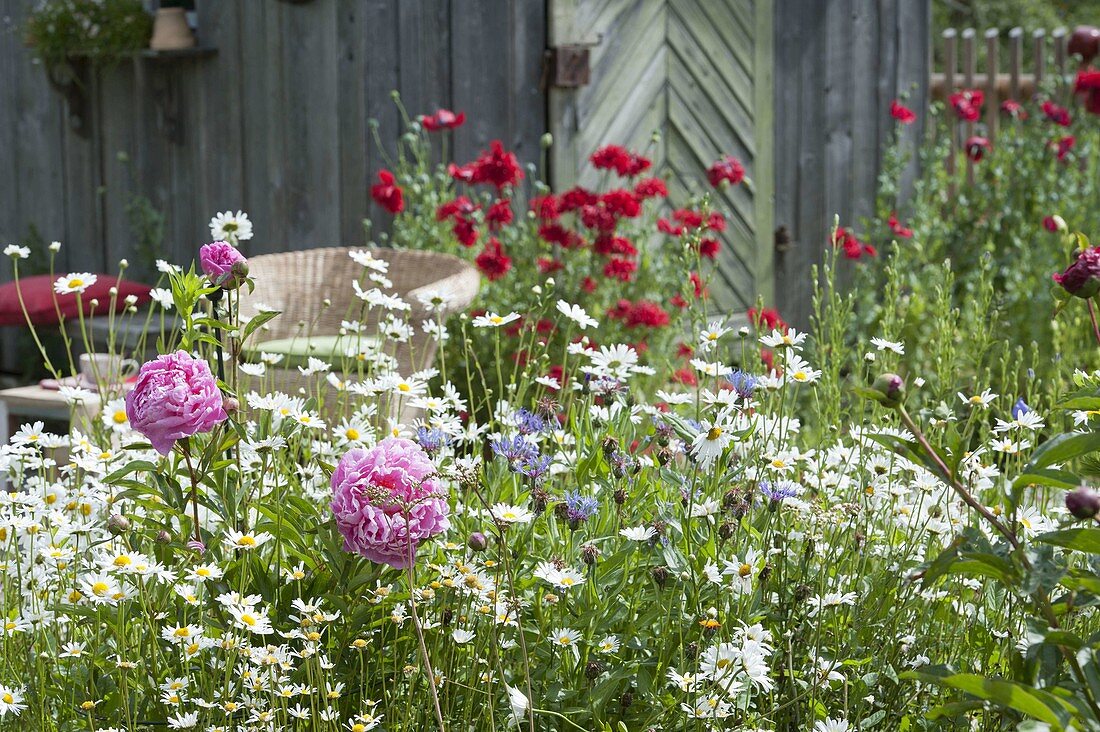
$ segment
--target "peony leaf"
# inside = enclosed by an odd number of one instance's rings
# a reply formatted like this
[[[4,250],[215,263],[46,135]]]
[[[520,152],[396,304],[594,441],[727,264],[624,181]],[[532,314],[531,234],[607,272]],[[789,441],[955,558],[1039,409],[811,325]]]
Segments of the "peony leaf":
[[[1048,532],[1035,537],[1035,541],[1093,554],[1100,554],[1100,528],[1073,528]]]

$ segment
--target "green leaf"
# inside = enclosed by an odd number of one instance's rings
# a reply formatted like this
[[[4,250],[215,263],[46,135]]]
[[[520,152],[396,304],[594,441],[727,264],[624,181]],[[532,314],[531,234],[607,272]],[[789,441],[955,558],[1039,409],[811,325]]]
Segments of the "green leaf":
[[[1049,532],[1036,536],[1035,541],[1094,554],[1100,554],[1100,529],[1094,528],[1076,528]]]
[[[1046,468],[1040,468],[1018,476],[1012,486],[1017,489],[1036,486],[1048,486],[1068,490],[1073,490],[1081,484],[1080,478],[1072,472],[1058,469]]]
[[[246,341],[250,335],[269,321],[281,314],[281,311],[264,311],[251,318],[245,326],[241,339],[242,342]]]
[[[1062,401],[1056,404],[1054,408],[1070,410],[1083,410],[1087,411],[1100,409],[1100,389],[1092,388],[1086,388],[1077,391],[1069,395]]]
[[[1033,454],[1030,461],[1023,471],[1026,474],[1035,472],[1040,469],[1100,450],[1100,432],[1091,432],[1087,433],[1068,433],[1057,436],[1041,445]]]
[[[988,678],[975,674],[957,674],[942,676],[937,674],[918,671],[912,671],[901,674],[902,678],[914,679],[941,686],[957,689],[973,696],[1016,711],[1049,724],[1056,730],[1063,730],[1068,716],[1063,702],[1052,695],[1011,681]]]

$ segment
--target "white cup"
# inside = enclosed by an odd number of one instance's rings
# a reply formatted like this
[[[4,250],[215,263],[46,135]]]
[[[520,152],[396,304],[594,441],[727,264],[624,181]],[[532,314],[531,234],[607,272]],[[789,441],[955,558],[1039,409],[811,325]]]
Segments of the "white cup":
[[[137,361],[113,354],[103,353],[85,353],[80,355],[79,362],[80,374],[85,382],[102,386],[108,386],[121,384],[125,378],[137,373],[140,365]]]

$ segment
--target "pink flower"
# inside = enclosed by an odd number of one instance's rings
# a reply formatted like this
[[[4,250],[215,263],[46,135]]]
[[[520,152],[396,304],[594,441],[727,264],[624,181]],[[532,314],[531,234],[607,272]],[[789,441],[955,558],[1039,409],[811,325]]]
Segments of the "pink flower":
[[[246,258],[232,245],[224,241],[217,241],[200,247],[200,265],[203,272],[214,286],[229,288],[235,286],[246,276],[248,271]]]
[[[341,458],[331,478],[333,499],[330,505],[338,528],[344,539],[344,551],[355,552],[375,562],[402,569],[408,566],[421,542],[449,528],[448,506],[442,495],[443,488],[436,478],[436,469],[422,449],[410,440],[390,437],[369,449],[352,449]]]
[[[209,431],[227,418],[221,393],[206,361],[194,358],[182,350],[172,354],[163,355],[142,365],[134,388],[125,398],[127,416],[133,428],[150,440],[153,447],[164,456],[171,451],[176,440]]]

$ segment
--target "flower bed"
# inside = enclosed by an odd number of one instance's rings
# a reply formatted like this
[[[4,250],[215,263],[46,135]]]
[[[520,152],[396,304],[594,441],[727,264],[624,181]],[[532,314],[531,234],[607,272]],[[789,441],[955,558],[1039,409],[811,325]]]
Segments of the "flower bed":
[[[161,264],[168,282],[152,298],[183,325],[161,336],[159,357],[144,364],[131,390],[114,387],[95,420],[63,436],[26,424],[0,452],[0,465],[15,487],[0,497],[0,586],[3,615],[0,729],[407,730],[844,730],[1045,729],[1097,727],[1097,495],[1085,487],[1100,440],[1088,423],[1100,409],[1100,373],[1066,370],[1077,391],[1056,406],[1050,393],[998,394],[981,384],[956,387],[957,374],[906,369],[915,347],[890,331],[853,333],[861,318],[832,286],[835,261],[826,262],[814,338],[762,310],[742,327],[713,312],[705,292],[709,232],[721,226],[704,199],[662,218],[652,200],[665,194],[639,154],[606,147],[592,161],[617,179],[607,192],[541,190],[520,207],[520,167],[496,144],[472,164],[429,169],[425,137],[462,123],[442,110],[413,131],[407,167],[380,173],[373,197],[396,215],[393,242],[452,249],[475,261],[489,282],[475,313],[406,323],[407,304],[390,292],[387,264],[365,251],[349,252],[362,269],[344,335],[381,322],[382,339],[355,339],[329,361],[305,360],[297,394],[270,392],[277,354],[244,364],[234,358],[278,314],[241,311],[249,265],[236,246],[252,234],[244,215],[220,214],[211,226],[224,239],[199,251],[200,272]],[[390,348],[416,328],[447,342],[437,363],[415,374],[396,373]],[[1069,312],[1084,311],[1100,281],[1089,249],[1058,277]],[[737,185],[745,172],[725,158],[708,171],[711,185]],[[851,232],[836,232],[837,253],[875,254]],[[62,276],[57,288],[80,296],[88,283]],[[419,409],[417,421],[401,424],[396,406]],[[24,251],[8,247],[17,269]],[[74,403],[90,396],[68,387]]]

